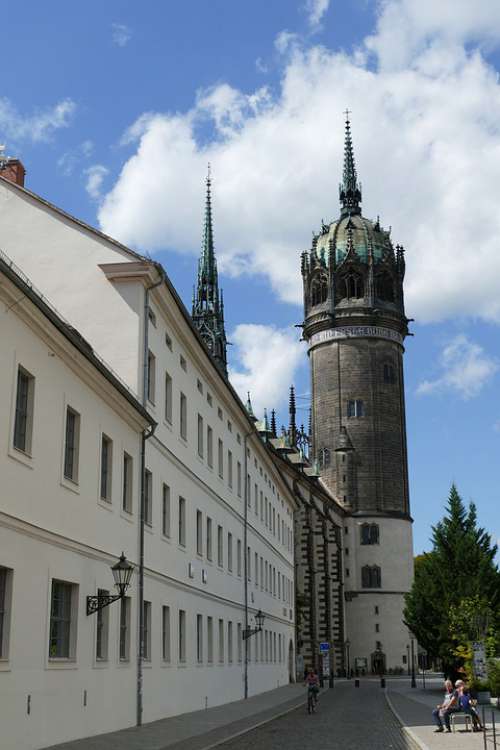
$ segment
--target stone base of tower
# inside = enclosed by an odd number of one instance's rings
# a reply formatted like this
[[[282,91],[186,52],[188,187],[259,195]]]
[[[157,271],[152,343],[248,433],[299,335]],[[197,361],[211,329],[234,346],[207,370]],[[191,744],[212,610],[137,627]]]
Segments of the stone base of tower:
[[[404,594],[410,590],[413,579],[413,553],[411,520],[364,515],[351,517],[346,521],[344,541],[346,634],[350,643],[348,658],[350,669],[369,674],[401,670],[406,672],[408,665],[408,652],[409,642],[408,629],[403,622]]]

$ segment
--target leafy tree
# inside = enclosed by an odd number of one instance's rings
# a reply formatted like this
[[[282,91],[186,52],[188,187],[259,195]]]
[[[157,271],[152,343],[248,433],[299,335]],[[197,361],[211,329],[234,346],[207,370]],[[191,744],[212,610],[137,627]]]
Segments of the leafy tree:
[[[419,642],[431,656],[441,658],[447,670],[452,669],[457,661],[457,650],[460,646],[467,647],[467,638],[458,637],[458,622],[451,626],[455,614],[459,612],[466,601],[487,602],[495,620],[499,617],[500,593],[500,573],[494,560],[497,549],[492,543],[490,535],[482,528],[477,525],[476,507],[471,503],[467,510],[453,483],[450,492],[445,516],[432,530],[433,550],[420,556],[415,560],[415,576],[412,588],[405,598],[404,620]]]

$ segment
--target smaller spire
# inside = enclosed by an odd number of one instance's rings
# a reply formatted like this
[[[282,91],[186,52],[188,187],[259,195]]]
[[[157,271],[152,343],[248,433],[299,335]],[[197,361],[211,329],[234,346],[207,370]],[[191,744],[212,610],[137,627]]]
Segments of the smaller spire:
[[[251,400],[250,393],[248,390],[247,395],[246,410],[251,420],[255,421],[256,423],[257,419],[255,416],[252,405]]]
[[[272,409],[271,414],[271,424],[270,426],[272,437],[275,438],[277,437],[276,418],[276,413],[274,409]]]
[[[344,157],[343,178],[339,188],[339,196],[342,207],[341,215],[344,216],[361,213],[360,206],[362,197],[361,192],[361,187],[357,179],[354,156],[349,117],[350,112],[347,108],[346,112],[344,150]]]
[[[290,386],[289,407],[289,432],[290,442],[293,447],[296,443],[297,430],[296,425],[296,410],[295,393],[294,386],[292,385]]]
[[[268,431],[269,433],[269,424],[267,412],[267,408],[264,408],[264,418],[263,420],[264,424],[264,428],[267,434]]]

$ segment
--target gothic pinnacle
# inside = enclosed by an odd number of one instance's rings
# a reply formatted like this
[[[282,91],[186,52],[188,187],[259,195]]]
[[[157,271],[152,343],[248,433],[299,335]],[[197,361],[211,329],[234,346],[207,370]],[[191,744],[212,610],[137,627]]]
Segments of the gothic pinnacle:
[[[292,385],[290,386],[289,409],[289,432],[290,442],[293,447],[296,443],[297,428],[296,430],[296,410],[295,393],[294,386]]]
[[[344,157],[343,178],[339,188],[339,196],[342,206],[341,215],[344,216],[360,213],[361,193],[361,189],[357,179],[351,133],[349,116],[350,112],[346,110],[345,134],[344,147]]]

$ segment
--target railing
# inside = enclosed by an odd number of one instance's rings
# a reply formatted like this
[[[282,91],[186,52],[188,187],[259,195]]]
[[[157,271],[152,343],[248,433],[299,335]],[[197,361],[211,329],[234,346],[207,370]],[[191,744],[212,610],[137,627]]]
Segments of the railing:
[[[483,705],[482,710],[482,718],[483,730],[484,750],[491,750],[491,748],[497,750],[497,734],[496,730],[495,717],[495,710],[491,707],[490,714],[491,718],[490,727],[487,727],[486,720],[486,709]]]

